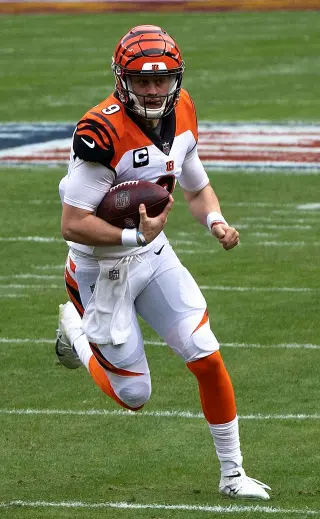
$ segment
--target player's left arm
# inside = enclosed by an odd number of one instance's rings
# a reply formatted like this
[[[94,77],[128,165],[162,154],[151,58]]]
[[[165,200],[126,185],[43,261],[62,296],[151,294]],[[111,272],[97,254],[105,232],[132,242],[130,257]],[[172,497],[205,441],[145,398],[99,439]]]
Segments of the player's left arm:
[[[217,238],[219,242],[225,250],[229,250],[239,244],[239,232],[233,227],[229,226],[222,215],[218,198],[210,184],[209,179],[206,173],[195,149],[184,162],[182,169],[182,174],[179,182],[183,190],[185,199],[193,216],[203,225],[208,227],[213,236]]]

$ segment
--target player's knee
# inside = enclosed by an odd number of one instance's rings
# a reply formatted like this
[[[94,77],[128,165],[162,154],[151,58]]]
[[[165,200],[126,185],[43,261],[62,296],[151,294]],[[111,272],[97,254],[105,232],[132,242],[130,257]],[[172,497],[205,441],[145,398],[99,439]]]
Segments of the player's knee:
[[[209,323],[206,323],[190,336],[184,347],[184,354],[186,362],[192,362],[202,358],[207,357],[211,354],[219,350],[219,344],[215,336],[210,328]]]
[[[151,385],[144,381],[137,380],[120,389],[119,394],[119,398],[129,407],[133,410],[136,408],[140,408],[150,399],[151,393]]]

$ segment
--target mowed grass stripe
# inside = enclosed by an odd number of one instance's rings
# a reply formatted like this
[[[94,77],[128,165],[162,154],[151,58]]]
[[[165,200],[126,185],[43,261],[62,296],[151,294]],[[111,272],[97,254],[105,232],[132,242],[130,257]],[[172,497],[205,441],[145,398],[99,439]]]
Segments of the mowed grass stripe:
[[[52,415],[63,416],[104,416],[135,417],[146,418],[150,417],[173,418],[198,419],[204,419],[203,413],[194,413],[190,411],[142,411],[136,412],[128,410],[121,410],[91,409],[86,410],[66,409],[0,409],[0,415],[9,415],[46,416]],[[240,420],[264,421],[267,420],[320,420],[320,414],[306,414],[302,413],[292,414],[260,414],[238,415]]]
[[[285,343],[277,344],[270,344],[248,343],[225,343],[221,342],[219,346],[226,348],[247,348],[266,349],[270,348],[275,349],[311,349],[315,350],[320,349],[320,345],[314,344]],[[41,344],[53,344],[55,340],[54,338],[41,338],[37,339],[27,338],[12,338],[0,337],[0,344]],[[143,342],[145,345],[158,346],[167,346],[166,342],[158,341],[151,341],[147,340]]]
[[[31,501],[13,500],[15,501],[4,502],[0,503],[0,508],[30,507],[31,508],[68,508],[77,509],[81,508],[94,509],[106,509],[110,508],[140,510],[144,509],[159,510],[176,510],[223,513],[228,513],[232,514],[236,513],[285,514],[298,514],[301,516],[311,516],[320,514],[320,510],[300,509],[287,509],[275,507],[256,505],[233,505],[223,506],[219,505],[213,506],[178,504],[175,505],[154,503],[150,504],[126,502],[103,502],[95,503],[91,502],[71,501],[52,502],[48,501]]]

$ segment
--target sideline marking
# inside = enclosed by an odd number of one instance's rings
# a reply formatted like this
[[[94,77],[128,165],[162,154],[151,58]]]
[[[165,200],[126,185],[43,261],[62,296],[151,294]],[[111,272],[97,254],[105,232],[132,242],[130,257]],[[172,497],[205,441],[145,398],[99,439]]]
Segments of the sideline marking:
[[[320,124],[288,123],[269,123],[265,122],[247,123],[223,123],[201,122],[199,126],[199,138],[198,147],[199,155],[205,167],[209,169],[221,169],[228,170],[241,169],[251,173],[253,170],[295,173],[307,173],[320,174]],[[75,124],[69,123],[6,123],[0,124],[0,165],[28,165],[32,164],[67,165],[69,158],[72,135]]]
[[[76,501],[64,501],[60,502],[40,501],[31,501],[13,500],[15,501],[4,502],[0,503],[0,508],[26,507],[37,508],[43,507],[54,508],[77,508],[100,509],[110,508],[121,509],[146,509],[177,510],[224,513],[256,513],[279,514],[300,514],[301,517],[316,515],[320,514],[320,510],[300,509],[286,509],[269,506],[253,505],[236,505],[232,504],[225,506],[218,505],[214,506],[202,505],[196,505],[178,504],[174,505],[153,503],[149,504],[122,502],[111,502],[95,503]]]

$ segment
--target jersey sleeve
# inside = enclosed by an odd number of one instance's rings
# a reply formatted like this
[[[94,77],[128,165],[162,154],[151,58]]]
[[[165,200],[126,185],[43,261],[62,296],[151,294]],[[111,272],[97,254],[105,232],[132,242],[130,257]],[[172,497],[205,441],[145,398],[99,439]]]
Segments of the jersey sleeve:
[[[184,161],[182,165],[182,169],[180,177],[178,180],[181,187],[187,191],[195,192],[199,191],[205,187],[209,182],[208,176],[198,155],[196,144],[191,151],[187,154]]]
[[[73,146],[74,156],[82,160],[89,162],[96,162],[112,170],[111,163],[115,153],[113,140],[115,136],[113,132],[114,128],[110,124],[106,117],[102,116],[102,115],[89,112],[77,125],[73,139]],[[102,117],[99,121],[97,116]]]
[[[69,205],[92,212],[94,212],[107,192],[108,192],[114,183],[115,179],[115,175],[113,171],[98,163],[85,161],[77,158],[72,160],[69,166],[68,177],[64,177],[63,182],[60,182],[59,190],[62,201]]]

